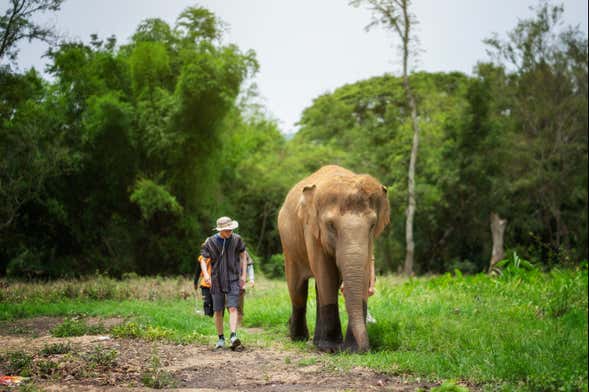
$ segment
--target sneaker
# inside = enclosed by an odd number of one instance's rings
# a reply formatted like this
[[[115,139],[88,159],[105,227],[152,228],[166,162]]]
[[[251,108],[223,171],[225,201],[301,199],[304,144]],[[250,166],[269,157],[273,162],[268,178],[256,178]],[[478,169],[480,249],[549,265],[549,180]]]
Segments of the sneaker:
[[[240,340],[237,336],[233,336],[230,340],[231,344],[231,349],[235,351],[235,350],[240,351],[243,347],[241,344]]]
[[[366,322],[369,323],[376,323],[376,319],[368,312],[367,313]]]
[[[223,339],[219,339],[216,344],[215,347],[215,349],[223,349],[225,345],[225,340]]]

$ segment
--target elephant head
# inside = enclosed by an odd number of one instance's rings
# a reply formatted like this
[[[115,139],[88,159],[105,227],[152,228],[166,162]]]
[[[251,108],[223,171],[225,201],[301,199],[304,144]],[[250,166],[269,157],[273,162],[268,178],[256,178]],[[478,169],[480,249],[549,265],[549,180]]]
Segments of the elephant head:
[[[349,322],[345,345],[352,350],[365,351],[369,349],[369,344],[365,322],[366,303],[368,292],[370,260],[372,256],[374,238],[378,237],[389,222],[390,211],[386,188],[370,175],[357,175],[353,176],[335,176],[333,180],[319,185],[309,184],[303,187],[297,213],[308,229],[308,235],[313,237],[326,263],[335,263],[339,276],[326,277],[330,279],[336,279],[338,283],[345,282],[345,301]],[[316,280],[320,284],[318,276]]]

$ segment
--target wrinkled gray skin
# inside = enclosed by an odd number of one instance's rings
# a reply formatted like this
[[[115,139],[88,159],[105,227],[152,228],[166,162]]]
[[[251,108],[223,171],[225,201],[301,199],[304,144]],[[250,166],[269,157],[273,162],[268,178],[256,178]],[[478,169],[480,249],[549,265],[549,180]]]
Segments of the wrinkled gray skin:
[[[375,179],[367,175],[357,175],[343,168],[331,165],[322,168],[293,187],[287,196],[279,213],[278,224],[285,260],[285,270],[292,306],[292,313],[289,324],[291,338],[295,340],[305,340],[309,337],[306,321],[306,310],[308,279],[314,277],[316,282],[317,300],[317,314],[314,343],[320,350],[334,352],[343,349],[362,352],[369,350],[369,341],[365,323],[371,258],[374,238],[380,234],[389,221],[389,206],[385,188]],[[338,294],[341,281],[345,281],[345,302],[349,321],[347,335],[343,341],[338,309]]]

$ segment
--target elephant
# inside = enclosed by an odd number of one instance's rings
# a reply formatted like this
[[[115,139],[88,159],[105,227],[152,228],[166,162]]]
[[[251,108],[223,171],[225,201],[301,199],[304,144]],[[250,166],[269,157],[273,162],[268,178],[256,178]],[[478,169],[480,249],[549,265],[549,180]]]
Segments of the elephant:
[[[345,350],[356,352],[365,352],[370,348],[366,325],[366,320],[370,262],[373,252],[373,240],[379,236],[390,221],[390,210],[386,187],[370,175],[358,174],[336,165],[329,165],[323,167],[294,186],[287,195],[278,215],[278,226],[285,262],[285,272],[292,308],[288,331],[292,340],[307,340],[309,336],[306,320],[308,281],[313,276],[315,280],[317,305],[316,324],[313,343],[321,351],[334,352]],[[349,322],[345,340],[342,339],[342,331],[338,308],[338,294],[341,282],[345,282],[345,304]]]

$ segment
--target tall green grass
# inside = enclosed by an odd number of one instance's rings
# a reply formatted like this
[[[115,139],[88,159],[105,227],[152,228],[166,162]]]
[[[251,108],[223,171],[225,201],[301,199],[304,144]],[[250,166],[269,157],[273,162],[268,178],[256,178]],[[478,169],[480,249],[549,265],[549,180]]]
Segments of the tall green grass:
[[[320,358],[335,368],[345,369],[355,366],[363,366],[391,374],[435,380],[459,380],[493,390],[587,390],[587,361],[588,357],[587,330],[587,270],[543,273],[533,270],[494,277],[485,275],[465,276],[459,274],[406,280],[395,277],[380,277],[377,281],[377,294],[369,299],[369,310],[378,322],[368,326],[373,351],[366,354],[343,353]],[[72,296],[62,295],[64,284],[31,285],[19,284],[15,293],[10,291],[13,285],[5,283],[0,303],[0,320],[46,315],[76,316],[121,316],[126,322],[110,331],[116,336],[136,337],[150,340],[163,339],[179,342],[212,343],[216,334],[212,319],[194,313],[195,301],[187,293],[191,292],[191,282],[186,279],[141,279],[142,289],[135,279],[121,283],[101,277],[107,288],[99,289],[99,282],[67,282],[79,294]],[[286,283],[258,278],[257,287],[247,290],[244,325],[241,333],[246,344],[262,346],[277,344],[292,350],[311,350],[307,344],[291,344],[287,336],[290,307]],[[307,317],[311,335],[314,327],[315,311],[315,290],[311,282]],[[342,299],[340,305],[344,331],[347,323]],[[96,299],[92,293],[97,292],[109,293],[106,299]],[[78,289],[77,284],[95,287],[95,291]],[[147,292],[158,288],[162,291],[146,296]],[[126,300],[118,297],[123,292],[127,294]]]

